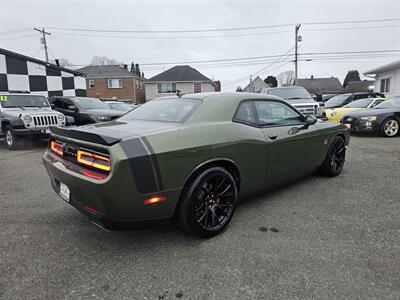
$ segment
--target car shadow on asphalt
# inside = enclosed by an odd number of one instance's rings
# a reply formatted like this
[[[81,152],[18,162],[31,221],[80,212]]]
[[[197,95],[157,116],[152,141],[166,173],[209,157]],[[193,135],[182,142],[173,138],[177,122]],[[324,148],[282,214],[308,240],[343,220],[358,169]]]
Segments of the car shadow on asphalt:
[[[46,146],[47,148],[48,140],[49,139],[40,139],[38,140],[26,139],[21,141],[21,143],[17,149],[11,151],[18,152],[34,150],[40,150],[45,149]],[[0,150],[6,150],[8,149],[4,139],[0,139]]]

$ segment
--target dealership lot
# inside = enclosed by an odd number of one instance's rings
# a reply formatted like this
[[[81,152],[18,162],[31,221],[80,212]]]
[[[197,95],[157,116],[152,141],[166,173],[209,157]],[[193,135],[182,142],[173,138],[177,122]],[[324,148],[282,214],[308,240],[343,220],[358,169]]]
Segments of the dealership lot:
[[[201,240],[188,237],[171,225],[127,232],[107,232],[90,223],[87,219],[60,199],[51,189],[41,158],[46,143],[37,143],[24,150],[9,152],[1,140],[0,151],[0,271],[0,299],[57,298],[173,299],[322,298],[400,298],[400,138],[352,136],[345,167],[342,174],[336,178],[310,177],[278,190],[244,201],[240,204],[228,229],[221,235],[208,240]]]

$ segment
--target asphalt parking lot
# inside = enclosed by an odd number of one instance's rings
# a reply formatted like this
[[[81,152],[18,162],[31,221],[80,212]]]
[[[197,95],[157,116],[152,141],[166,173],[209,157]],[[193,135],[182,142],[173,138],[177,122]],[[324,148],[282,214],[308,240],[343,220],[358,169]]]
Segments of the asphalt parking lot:
[[[95,226],[59,198],[51,189],[46,171],[40,159],[46,143],[35,144],[24,150],[9,152],[0,141],[0,299],[86,299],[90,298],[113,299],[280,299],[307,298],[330,299],[400,299],[400,137],[392,139],[352,136],[344,172],[337,178],[310,177],[286,187],[241,203],[228,229],[221,235],[208,240],[200,240],[188,237],[172,226],[125,232],[107,232]]]

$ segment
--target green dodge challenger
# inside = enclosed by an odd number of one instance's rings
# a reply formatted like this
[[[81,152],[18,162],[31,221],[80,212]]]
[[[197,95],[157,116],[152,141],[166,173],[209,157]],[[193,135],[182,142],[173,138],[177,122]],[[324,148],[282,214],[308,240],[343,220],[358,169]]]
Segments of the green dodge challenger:
[[[344,125],[318,121],[314,116],[305,116],[279,97],[249,93],[200,93],[159,98],[148,102],[114,121],[79,127],[53,128],[48,148],[43,157],[44,164],[50,176],[52,187],[64,200],[89,217],[91,221],[107,229],[124,229],[133,224],[175,218],[184,230],[197,236],[208,237],[218,234],[227,226],[233,215],[239,198],[267,190],[286,183],[294,179],[317,171],[327,176],[337,176],[341,171],[345,161],[345,155],[349,140],[349,129]]]

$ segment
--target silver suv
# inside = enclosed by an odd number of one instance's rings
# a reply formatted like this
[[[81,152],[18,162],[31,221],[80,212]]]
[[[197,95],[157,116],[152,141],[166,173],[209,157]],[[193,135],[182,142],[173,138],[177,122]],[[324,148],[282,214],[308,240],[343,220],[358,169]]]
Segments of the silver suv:
[[[37,138],[48,137],[50,133],[49,126],[65,126],[66,122],[66,118],[63,114],[52,109],[46,97],[38,95],[22,94],[0,93],[0,136],[4,137],[8,148],[13,149],[17,148],[22,137],[28,137],[28,136]]]
[[[321,114],[319,103],[315,101],[307,91],[307,90],[300,86],[287,86],[283,87],[273,88],[264,89],[261,93],[273,95],[280,97],[294,107],[304,115],[314,115],[316,116]]]

